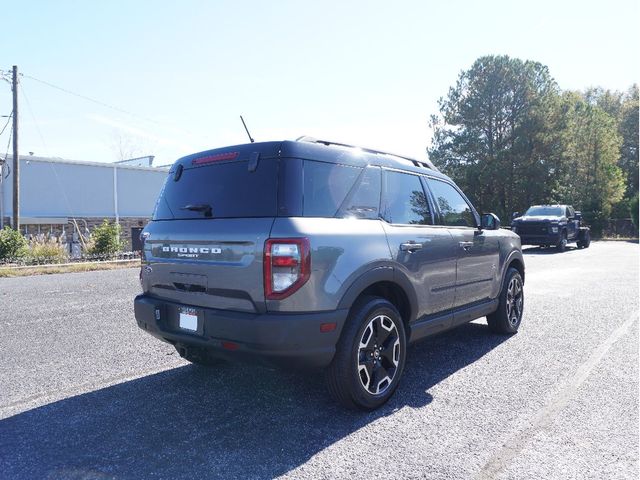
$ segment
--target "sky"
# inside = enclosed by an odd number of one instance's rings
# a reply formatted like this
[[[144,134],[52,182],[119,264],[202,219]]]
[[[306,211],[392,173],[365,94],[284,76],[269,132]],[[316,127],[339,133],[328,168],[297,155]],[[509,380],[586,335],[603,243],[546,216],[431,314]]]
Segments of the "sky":
[[[121,156],[156,155],[155,165],[169,164],[182,155],[248,141],[238,115],[243,115],[255,141],[294,139],[302,135],[383,150],[424,160],[431,136],[428,120],[438,109],[438,101],[479,56],[505,54],[546,64],[562,89],[583,89],[594,86],[624,91],[639,79],[638,0],[528,1],[313,1],[120,1],[99,2],[27,0],[20,2],[0,0],[4,19],[0,47],[0,70],[8,71],[16,64],[20,72],[19,116],[20,154],[104,162],[120,161]],[[12,110],[10,84],[0,80],[0,115],[8,115]],[[10,128],[0,135],[0,157],[5,157]],[[0,117],[0,131],[7,119]]]

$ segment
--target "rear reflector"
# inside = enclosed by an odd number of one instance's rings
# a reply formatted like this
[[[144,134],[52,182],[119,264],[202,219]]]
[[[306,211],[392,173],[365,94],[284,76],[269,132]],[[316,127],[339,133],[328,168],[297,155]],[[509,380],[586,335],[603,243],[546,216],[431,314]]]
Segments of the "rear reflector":
[[[205,156],[192,160],[192,165],[200,165],[219,161],[236,159],[238,156],[238,152],[227,152],[218,154]]]
[[[322,323],[320,326],[320,330],[322,333],[326,333],[331,332],[335,330],[337,325],[335,322],[331,322],[333,323]]]
[[[239,347],[239,345],[233,342],[227,341],[222,341],[221,344],[224,349],[233,351],[238,349]]]

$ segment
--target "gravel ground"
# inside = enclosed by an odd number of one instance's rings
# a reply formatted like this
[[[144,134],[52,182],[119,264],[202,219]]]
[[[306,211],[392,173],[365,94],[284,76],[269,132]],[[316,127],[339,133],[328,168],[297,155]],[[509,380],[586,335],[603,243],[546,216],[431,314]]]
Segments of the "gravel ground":
[[[305,375],[242,365],[226,365],[213,369],[198,368],[183,362],[171,348],[136,328],[131,301],[139,289],[136,269],[0,279],[0,477],[21,479],[262,478],[501,478],[506,479],[549,478],[638,479],[638,302],[638,244],[621,242],[596,242],[587,250],[570,250],[562,255],[534,249],[526,249],[525,316],[519,333],[511,338],[491,335],[483,319],[412,346],[402,384],[388,405],[371,414],[344,412],[327,397],[320,375]]]

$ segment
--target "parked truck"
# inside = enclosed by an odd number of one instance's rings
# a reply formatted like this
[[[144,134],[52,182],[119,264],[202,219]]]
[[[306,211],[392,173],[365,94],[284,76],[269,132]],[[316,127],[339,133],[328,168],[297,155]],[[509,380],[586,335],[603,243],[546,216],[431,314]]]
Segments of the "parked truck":
[[[575,242],[578,248],[588,248],[590,244],[590,228],[583,224],[581,212],[577,211],[570,205],[533,205],[522,216],[517,212],[513,214],[512,231],[520,236],[522,245],[538,245],[542,247],[555,247],[561,252],[565,251],[567,244]]]

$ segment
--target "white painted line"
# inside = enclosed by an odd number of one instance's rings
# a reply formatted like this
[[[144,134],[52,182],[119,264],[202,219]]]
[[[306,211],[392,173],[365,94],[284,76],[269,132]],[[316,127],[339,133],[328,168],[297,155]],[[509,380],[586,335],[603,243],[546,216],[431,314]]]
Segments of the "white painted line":
[[[561,411],[575,395],[577,391],[586,380],[594,369],[598,365],[614,343],[624,335],[638,319],[638,312],[635,312],[604,341],[578,369],[573,377],[550,402],[539,410],[533,418],[528,428],[516,433],[503,443],[502,447],[490,458],[475,478],[483,480],[497,478],[511,463],[514,458],[523,450],[525,446],[537,433],[550,425]]]

